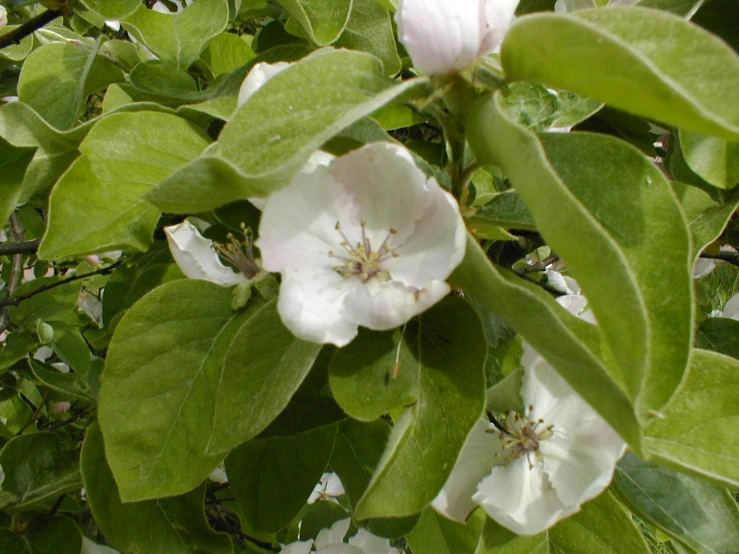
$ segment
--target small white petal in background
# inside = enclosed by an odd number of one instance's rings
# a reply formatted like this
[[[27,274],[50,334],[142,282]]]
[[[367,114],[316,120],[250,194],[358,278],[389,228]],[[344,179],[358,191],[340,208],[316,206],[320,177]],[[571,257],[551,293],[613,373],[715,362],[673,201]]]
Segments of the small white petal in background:
[[[224,465],[220,464],[217,468],[210,472],[207,478],[211,481],[222,484],[228,482],[228,477],[226,473]]]
[[[69,402],[63,401],[65,402],[59,402],[55,403],[52,410],[54,414],[58,415],[62,414],[66,412],[71,408],[71,404]]]
[[[2,485],[4,481],[5,477],[5,474],[2,468],[2,466],[0,466],[0,490],[2,490]]]
[[[338,476],[334,473],[324,473],[320,479],[319,483],[315,487],[306,503],[313,504],[317,499],[333,500],[333,498],[343,495],[345,492],[344,488]]]
[[[169,0],[170,3],[175,5],[176,8],[176,12],[171,12],[168,7],[163,4],[162,2],[158,1],[152,6],[153,10],[158,12],[167,14],[178,13],[182,11],[183,7],[181,0]]]
[[[693,269],[692,278],[697,279],[701,278],[711,273],[715,269],[716,265],[715,261],[711,259],[701,258],[700,257],[696,259]]]
[[[499,46],[512,22],[519,0],[401,0],[395,17],[398,28],[398,37],[410,55],[415,67],[430,75],[444,75],[456,73],[473,64],[477,58],[495,51]]]
[[[247,75],[242,84],[238,95],[237,106],[241,106],[262,86],[270,79],[284,70],[292,64],[285,62],[277,62],[273,64],[262,62],[254,65]]]
[[[450,476],[432,505],[438,511],[450,518],[463,521],[478,504],[500,524],[520,535],[532,535],[543,531],[562,519],[579,511],[581,505],[601,493],[611,481],[616,463],[624,453],[626,444],[618,435],[559,375],[554,368],[529,345],[524,342],[524,373],[521,392],[525,413],[516,415],[511,412],[502,425],[506,427],[507,435],[496,431],[495,426],[486,419],[481,419],[470,432]],[[584,296],[566,295],[557,300],[575,313],[584,307]]]
[[[86,537],[83,537],[83,540],[81,554],[120,554],[115,550],[106,546],[103,546],[95,543]]]
[[[247,279],[244,275],[236,272],[222,263],[213,247],[213,241],[204,238],[193,224],[186,220],[176,225],[165,227],[165,231],[172,255],[179,267],[188,278],[206,280],[224,286],[233,286]]]
[[[734,319],[739,321],[739,292],[730,299],[726,303],[722,312],[722,317],[727,318]]]
[[[281,554],[309,554],[313,545],[315,554],[400,554],[398,549],[391,547],[388,539],[376,536],[361,528],[358,533],[345,542],[345,538],[351,523],[351,518],[336,521],[329,529],[322,529],[314,541],[299,541],[287,545],[281,550]]]
[[[4,6],[0,5],[0,28],[2,28],[6,26],[8,22],[7,14],[7,10]]]
[[[106,20],[105,22],[105,26],[106,26],[115,32],[119,32],[121,28],[121,25],[119,20]]]
[[[443,298],[451,290],[444,281],[464,257],[466,234],[456,201],[431,178],[426,177],[405,148],[391,143],[372,143],[334,160],[328,167],[318,165],[311,173],[298,173],[289,186],[271,195],[263,211],[257,244],[261,251],[264,269],[282,273],[278,310],[285,325],[300,339],[344,346],[356,336],[360,325],[377,330],[387,330],[401,325]]]

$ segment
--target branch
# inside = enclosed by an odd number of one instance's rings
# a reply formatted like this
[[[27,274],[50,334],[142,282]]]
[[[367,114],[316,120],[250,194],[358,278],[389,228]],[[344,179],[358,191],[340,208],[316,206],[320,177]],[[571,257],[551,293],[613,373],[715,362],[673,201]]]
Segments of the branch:
[[[543,283],[536,280],[523,273],[514,272],[515,275],[522,279],[532,283],[540,287],[551,294],[557,297],[566,295],[567,293],[559,290],[546,283]]]
[[[23,253],[14,253],[12,260],[11,270],[8,282],[7,291],[9,297],[12,296],[21,279],[23,271]],[[16,243],[22,242],[24,237],[25,229],[20,222],[15,213],[10,215],[9,220],[11,224],[11,233]],[[0,333],[6,330],[10,321],[8,310],[4,308],[5,304],[0,303]]]
[[[714,254],[705,253],[701,253],[700,258],[718,260],[725,261],[735,266],[739,267],[739,252],[735,251],[720,251]]]
[[[111,265],[96,271],[74,276],[57,282],[42,286],[28,293],[16,297],[12,297],[0,302],[0,307],[7,306],[16,306],[21,302],[36,295],[56,287],[85,278],[97,275],[110,273],[123,262],[120,260]]]
[[[31,240],[22,242],[11,242],[0,244],[0,256],[20,254],[31,254],[36,252],[40,243],[40,239]]]
[[[0,49],[13,45],[19,44],[22,39],[30,35],[62,15],[61,11],[52,10],[48,10],[31,19],[12,31],[4,35],[0,36]]]

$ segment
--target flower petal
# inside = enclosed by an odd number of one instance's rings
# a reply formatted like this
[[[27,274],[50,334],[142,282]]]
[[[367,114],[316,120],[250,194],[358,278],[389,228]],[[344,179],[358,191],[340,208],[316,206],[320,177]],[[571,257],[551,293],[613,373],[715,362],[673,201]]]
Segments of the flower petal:
[[[373,280],[366,284],[353,287],[346,297],[344,304],[344,314],[346,318],[356,324],[375,330],[387,330],[392,329],[406,322],[414,316],[423,312],[443,298],[449,293],[450,289],[449,285],[442,281],[434,281],[422,289],[407,287],[401,283],[392,281],[378,282]]]
[[[273,64],[262,62],[254,65],[245,78],[240,88],[237,100],[237,107],[241,106],[260,88],[270,79],[284,70],[291,64],[287,62],[277,62]]]
[[[284,274],[278,301],[278,311],[285,326],[298,338],[317,343],[331,343],[340,347],[349,343],[356,335],[358,331],[357,324],[348,320],[344,314],[344,304],[345,298],[355,285],[352,281],[343,278],[334,271],[304,269]]]
[[[502,444],[497,433],[489,433],[488,430],[495,430],[494,426],[486,419],[481,418],[471,430],[460,452],[456,462],[447,480],[439,493],[433,501],[432,506],[446,517],[459,521],[464,521],[477,506],[472,497],[482,479],[490,473],[491,467],[497,463],[496,457],[501,451]]]
[[[224,286],[233,286],[247,279],[243,274],[235,272],[221,262],[213,247],[212,241],[204,238],[193,224],[186,220],[179,224],[166,227],[164,229],[173,258],[186,276],[192,279],[203,279]]]
[[[734,319],[739,321],[739,293],[737,293],[728,300],[724,307],[722,313],[722,317]]]
[[[534,463],[531,468],[525,455],[503,466],[493,468],[491,474],[480,482],[473,498],[495,521],[520,535],[533,535],[545,530],[558,520],[577,510],[565,506],[558,497],[540,463]]]
[[[343,544],[344,538],[348,531],[351,523],[351,518],[346,518],[335,522],[330,529],[322,529],[319,533],[314,542],[317,549],[336,543]]]
[[[499,47],[514,19],[515,13],[520,0],[484,0],[484,15],[486,19],[486,26],[483,30],[483,39],[478,54],[480,56],[496,51]]]
[[[280,552],[280,554],[309,554],[311,550],[313,542],[311,541],[297,541],[284,546]]]
[[[468,66],[478,57],[483,40],[481,20],[481,0],[401,0],[395,18],[398,28],[398,37],[412,58],[414,66],[428,74],[447,74],[456,72]]]
[[[390,542],[387,538],[379,537],[371,533],[364,529],[359,529],[358,533],[347,541],[348,543],[361,549],[364,554],[399,554],[398,549],[390,547]]]
[[[318,549],[315,554],[365,554],[362,549],[356,546],[340,543],[334,543]]]

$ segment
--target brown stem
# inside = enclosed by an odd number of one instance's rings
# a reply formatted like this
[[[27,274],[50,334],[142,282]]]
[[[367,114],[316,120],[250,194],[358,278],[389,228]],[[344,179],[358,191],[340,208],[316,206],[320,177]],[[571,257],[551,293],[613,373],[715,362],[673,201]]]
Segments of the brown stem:
[[[20,242],[8,242],[0,245],[0,256],[20,254],[31,254],[36,252],[40,243],[40,239],[39,239]]]
[[[733,265],[739,266],[739,252],[735,251],[720,251],[714,254],[705,253],[701,253],[700,258],[718,260],[725,261]]]
[[[19,44],[22,39],[30,35],[62,15],[61,11],[52,10],[48,10],[31,19],[15,29],[4,35],[0,36],[0,50],[11,45]]]
[[[10,275],[8,281],[7,292],[10,299],[20,282],[23,271],[23,253],[17,253],[13,255]],[[14,212],[9,219],[11,226],[11,231],[12,237],[16,243],[21,243],[24,237],[25,229]],[[6,330],[10,322],[8,311],[3,307],[7,304],[0,303],[0,333]]]

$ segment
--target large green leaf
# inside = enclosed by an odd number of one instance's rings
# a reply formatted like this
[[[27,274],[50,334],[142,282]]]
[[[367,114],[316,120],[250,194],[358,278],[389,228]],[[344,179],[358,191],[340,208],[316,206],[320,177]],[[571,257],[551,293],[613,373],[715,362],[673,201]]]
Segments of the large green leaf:
[[[739,543],[739,508],[728,491],[703,479],[670,470],[652,463],[646,462],[628,453],[618,464],[614,477],[618,492],[635,513],[698,552],[709,554],[732,554]]]
[[[247,310],[235,313],[230,307],[232,294],[229,289],[205,281],[179,280],[158,287],[129,309],[120,321],[110,345],[100,399],[99,418],[106,441],[106,453],[123,498],[127,501],[179,494],[194,489],[222,459],[229,449],[255,436],[282,410],[308,371],[321,346],[297,341],[281,324],[275,310],[275,302],[252,301]]]
[[[696,347],[702,349],[714,351],[734,358],[739,360],[739,321],[733,319],[722,317],[710,317],[700,323],[696,336]]]
[[[14,211],[20,199],[21,189],[25,173],[36,152],[36,148],[19,148],[9,144],[5,139],[0,139],[0,221],[3,225],[7,222],[9,217]]]
[[[197,59],[209,40],[224,31],[229,21],[229,9],[227,0],[199,0],[190,4],[179,14],[167,14],[148,9],[140,3],[138,10],[122,21],[124,28],[153,52],[163,61],[171,63],[182,69],[186,69]]]
[[[278,0],[293,18],[299,23],[302,29],[312,42],[320,46],[325,46],[332,43],[338,39],[345,27],[352,11],[352,0]]]
[[[479,509],[474,512],[464,524],[453,521],[439,515],[431,508],[427,508],[422,514],[415,528],[409,533],[407,540],[414,554],[475,554],[477,550],[486,516],[484,511]]]
[[[412,359],[404,358],[398,372],[409,372],[417,383],[418,391],[415,402],[396,421],[384,455],[362,497],[355,505],[354,516],[359,519],[408,516],[419,512],[433,500],[449,474],[469,431],[482,414],[484,408],[485,388],[483,370],[487,349],[480,321],[473,309],[460,298],[448,298],[424,314],[419,320],[408,323],[399,348],[411,352]],[[392,362],[387,360],[388,378],[394,370]],[[397,346],[388,340],[387,347],[394,352]]]
[[[123,71],[110,61],[97,55],[97,45],[91,49],[83,45],[63,42],[48,44],[39,48],[29,55],[23,65],[18,85],[18,96],[20,101],[26,103],[39,113],[50,125],[63,130],[73,127],[85,108],[89,94],[103,90],[108,84],[125,80]]]
[[[462,289],[482,306],[500,315],[555,367],[562,376],[635,450],[639,450],[640,432],[633,408],[618,379],[619,375],[615,375],[603,360],[601,338],[596,328],[588,323],[570,314],[542,289],[521,279],[514,274],[492,265],[481,248],[472,238],[468,238],[466,257],[450,278],[452,284]]]
[[[730,47],[714,36],[680,17],[662,11],[630,7],[579,11],[571,15],[538,14],[520,18],[510,29],[501,47],[501,61],[508,78],[536,81],[602,101],[615,107],[702,134],[719,136],[731,140],[739,139],[739,59]]]
[[[97,424],[93,424],[87,431],[81,454],[81,467],[88,499],[96,523],[111,545],[122,552],[135,552],[139,554],[199,554],[205,552],[216,554],[233,554],[233,548],[230,538],[224,534],[214,532],[207,523],[203,509],[205,486],[200,487],[187,494],[172,498],[122,504],[116,483],[106,461],[103,445],[103,437]]]
[[[592,133],[545,133],[538,136],[510,120],[502,111],[497,96],[483,98],[473,106],[468,121],[469,141],[479,160],[502,168],[532,213],[539,230],[551,246],[566,262],[583,289],[611,352],[622,373],[627,390],[636,403],[638,415],[646,421],[649,411],[662,407],[680,382],[686,367],[692,339],[692,256],[689,236],[683,216],[665,176],[636,149],[615,138]],[[602,259],[609,259],[607,272],[603,270]],[[654,264],[669,251],[664,263]]]
[[[661,417],[657,419],[645,430],[644,449],[654,460],[682,471],[687,471],[725,483],[733,487],[739,487],[739,445],[736,440],[736,421],[739,416],[739,404],[735,401],[739,394],[739,361],[717,353],[694,349],[687,377],[668,405],[661,410]]]
[[[102,119],[90,132],[80,146],[82,156],[76,160],[54,188],[50,197],[49,224],[39,249],[39,258],[54,259],[122,248],[146,250],[151,243],[151,237],[161,212],[140,197],[177,168],[201,153],[208,143],[207,138],[183,119],[165,113],[141,112],[111,115]]]
[[[138,0],[81,0],[82,4],[97,15],[103,19],[110,20],[118,20],[132,14],[142,3]]]
[[[81,281],[75,281],[59,285],[55,285],[63,280],[63,276],[51,276],[32,280],[19,286],[15,292],[15,296],[20,296],[34,291],[44,286],[55,284],[53,288],[38,293],[9,308],[11,317],[15,323],[29,329],[35,328],[37,320],[47,321],[64,320],[77,316],[72,313],[76,308],[81,288]]]
[[[398,84],[384,77],[381,62],[369,54],[343,50],[323,52],[300,60],[268,81],[243,105],[235,112],[221,133],[218,141],[199,158],[183,167],[162,182],[147,195],[147,199],[166,211],[190,213],[214,208],[232,201],[252,196],[266,196],[273,190],[283,187],[321,145],[349,125],[415,88],[426,86],[428,80],[423,78],[408,80]]]
[[[9,504],[1,508],[7,512],[14,513],[35,509],[49,508],[64,493],[80,489],[82,485],[77,452],[66,450],[62,438],[52,433],[40,432],[19,436],[7,442],[0,453],[0,464],[5,474],[5,479],[2,484],[2,491],[13,494],[14,500]]]
[[[650,551],[641,533],[629,514],[616,500],[612,494],[605,492],[595,499],[590,501],[583,506],[581,511],[546,531],[532,536],[518,536],[488,519],[484,529],[481,547],[477,554],[544,554],[548,553],[585,554],[649,554]]]
[[[325,470],[332,453],[338,429],[337,423],[303,432],[291,437],[276,437],[252,440],[233,450],[226,460],[226,469],[233,492],[250,526],[261,532],[276,532],[288,525],[301,510]]]
[[[693,250],[693,257],[697,257],[704,248],[719,237],[739,205],[739,188],[735,188],[729,191],[715,189],[711,195],[698,187],[685,185],[681,183],[673,183],[673,187],[678,197],[683,210],[686,216],[692,238]]]
[[[49,516],[33,522],[29,526],[22,534],[17,534],[7,530],[0,531],[0,552],[19,554],[79,554],[82,547],[82,534],[73,520],[64,516]]]
[[[739,142],[733,142],[715,137],[709,137],[681,130],[679,134],[680,147],[687,165],[704,180],[714,186],[724,189],[734,188],[739,182]]]

